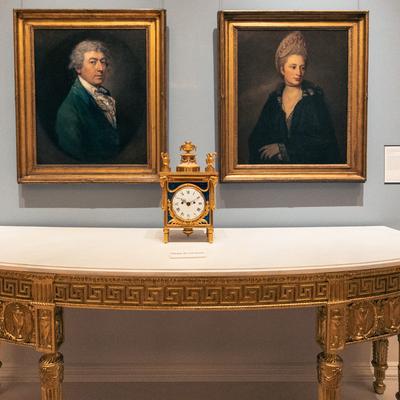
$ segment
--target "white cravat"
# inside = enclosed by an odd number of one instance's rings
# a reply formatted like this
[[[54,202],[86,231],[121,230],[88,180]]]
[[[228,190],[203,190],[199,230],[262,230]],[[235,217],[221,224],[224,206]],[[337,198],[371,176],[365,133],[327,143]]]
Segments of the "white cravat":
[[[116,114],[116,102],[114,98],[110,95],[108,90],[100,86],[96,87],[85,80],[82,77],[78,76],[79,80],[82,85],[89,93],[94,99],[99,108],[101,109],[109,122],[115,128],[117,127]]]

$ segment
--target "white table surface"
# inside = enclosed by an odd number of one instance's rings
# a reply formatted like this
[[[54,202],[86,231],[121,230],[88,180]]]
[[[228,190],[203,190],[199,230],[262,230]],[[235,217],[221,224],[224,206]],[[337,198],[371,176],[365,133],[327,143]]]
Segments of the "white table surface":
[[[156,275],[198,276],[221,275],[309,273],[364,269],[400,265],[400,231],[381,226],[345,227],[282,228],[244,228],[216,229],[214,244],[207,243],[203,231],[198,231],[188,238],[179,230],[171,232],[172,243],[164,244],[162,229],[47,227],[26,227],[2,226],[0,230],[0,269],[8,270],[81,274],[112,274],[137,276]]]

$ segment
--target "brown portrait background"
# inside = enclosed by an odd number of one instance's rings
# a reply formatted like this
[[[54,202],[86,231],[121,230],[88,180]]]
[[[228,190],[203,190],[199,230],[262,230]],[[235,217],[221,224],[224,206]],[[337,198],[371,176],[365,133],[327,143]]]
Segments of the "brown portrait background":
[[[270,93],[276,89],[282,80],[275,68],[275,52],[282,39],[294,29],[275,30],[265,29],[239,29],[238,34],[238,62],[237,66],[238,98],[238,164],[245,164],[249,163],[248,139],[259,118],[262,109]],[[340,163],[346,162],[348,80],[348,32],[344,30],[307,30],[295,29],[301,31],[306,41],[308,54],[308,61],[305,79],[322,88],[333,123],[341,157]]]

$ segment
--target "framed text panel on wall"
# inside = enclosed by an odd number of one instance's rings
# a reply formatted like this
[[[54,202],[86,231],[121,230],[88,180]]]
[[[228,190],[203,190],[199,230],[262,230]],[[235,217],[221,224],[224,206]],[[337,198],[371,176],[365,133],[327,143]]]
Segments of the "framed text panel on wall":
[[[219,16],[219,64],[221,180],[225,182],[256,181],[348,181],[363,182],[366,178],[366,141],[368,12],[276,11],[220,11]]]
[[[14,16],[18,179],[18,183],[61,182],[157,182],[160,164],[159,155],[165,148],[166,137],[165,110],[165,10],[14,10]]]

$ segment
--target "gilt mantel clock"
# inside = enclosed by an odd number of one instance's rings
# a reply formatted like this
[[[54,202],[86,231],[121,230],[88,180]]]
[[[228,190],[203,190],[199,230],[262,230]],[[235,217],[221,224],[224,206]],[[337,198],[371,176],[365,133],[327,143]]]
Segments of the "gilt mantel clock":
[[[189,141],[185,141],[180,147],[181,152],[181,162],[176,168],[176,172],[171,172],[169,157],[167,153],[161,153],[162,163],[160,175],[160,182],[162,189],[162,206],[164,213],[164,242],[168,243],[170,229],[175,228],[183,228],[183,232],[188,236],[193,233],[194,228],[201,228],[206,229],[207,240],[211,243],[213,242],[213,212],[215,208],[215,188],[218,178],[218,174],[214,166],[216,153],[207,153],[206,158],[206,166],[204,171],[200,171],[200,168],[196,161],[196,146]]]

